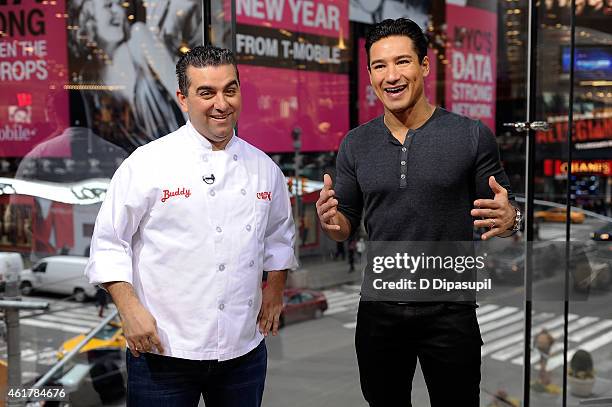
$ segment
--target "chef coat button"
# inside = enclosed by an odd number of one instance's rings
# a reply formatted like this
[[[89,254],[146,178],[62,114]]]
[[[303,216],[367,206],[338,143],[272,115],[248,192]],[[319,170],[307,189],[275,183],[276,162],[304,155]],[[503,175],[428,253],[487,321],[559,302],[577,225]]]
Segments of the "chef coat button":
[[[224,309],[224,305],[225,304],[221,303],[218,308],[220,309],[218,310],[223,310]]]
[[[202,162],[208,162],[208,157],[207,156],[203,156],[202,160],[204,161]]]
[[[225,270],[225,266],[224,264],[220,264],[218,268],[219,271],[223,271]]]
[[[246,190],[245,189],[241,189],[241,193],[242,195],[246,195]]]
[[[250,299],[248,302],[248,305],[249,307],[253,305],[253,300]]]
[[[215,191],[211,189],[209,193],[211,197],[212,195],[214,198],[215,194]]]
[[[406,177],[406,175],[405,174],[401,174],[400,178],[401,176],[401,179],[405,179]]]
[[[246,225],[246,230],[249,231],[251,231],[251,225],[249,224]]]
[[[249,267],[252,267],[254,265],[254,261],[252,259],[249,263]]]
[[[235,153],[233,156],[233,160],[236,161],[238,160],[238,157]]]
[[[222,232],[222,228],[218,226],[217,225],[216,230],[219,234],[220,233]]]

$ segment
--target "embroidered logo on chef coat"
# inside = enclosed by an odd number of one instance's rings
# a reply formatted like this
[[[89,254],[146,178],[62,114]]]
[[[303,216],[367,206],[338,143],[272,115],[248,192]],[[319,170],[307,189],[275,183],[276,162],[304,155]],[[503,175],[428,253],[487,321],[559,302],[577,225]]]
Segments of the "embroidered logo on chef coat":
[[[256,195],[258,200],[266,200],[271,201],[271,191],[266,191],[264,192],[258,192]]]
[[[188,199],[191,195],[191,190],[189,189],[179,187],[175,190],[177,191],[172,191],[165,189],[163,191],[163,198],[162,196],[161,201],[163,204],[167,200],[172,197],[179,196],[183,196]]]

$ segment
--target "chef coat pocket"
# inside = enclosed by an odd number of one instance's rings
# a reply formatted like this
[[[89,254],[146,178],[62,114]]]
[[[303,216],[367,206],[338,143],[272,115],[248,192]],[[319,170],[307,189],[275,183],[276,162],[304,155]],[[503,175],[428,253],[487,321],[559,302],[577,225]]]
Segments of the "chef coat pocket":
[[[269,214],[270,206],[269,202],[256,202],[255,206],[256,228],[257,236],[259,241],[263,241],[265,234],[267,226]]]

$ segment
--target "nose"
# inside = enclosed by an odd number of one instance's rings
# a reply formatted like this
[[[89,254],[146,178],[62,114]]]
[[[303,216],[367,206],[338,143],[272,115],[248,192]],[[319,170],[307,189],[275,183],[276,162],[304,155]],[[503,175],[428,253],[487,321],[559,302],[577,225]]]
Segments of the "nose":
[[[215,110],[222,112],[224,112],[229,109],[229,104],[226,99],[223,93],[219,93],[216,97],[214,102],[214,106]]]
[[[389,83],[393,83],[397,82],[400,78],[400,76],[397,68],[395,64],[391,64],[387,67],[385,80]]]

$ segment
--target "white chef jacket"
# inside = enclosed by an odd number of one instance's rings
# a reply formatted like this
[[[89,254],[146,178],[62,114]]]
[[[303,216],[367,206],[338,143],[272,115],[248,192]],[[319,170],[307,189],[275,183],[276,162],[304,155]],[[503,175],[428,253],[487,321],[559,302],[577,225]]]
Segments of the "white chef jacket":
[[[210,143],[189,122],[178,130],[137,149],[116,171],[98,215],[92,239],[90,258],[85,273],[92,284],[124,280],[132,284],[139,299],[155,318],[160,339],[167,356],[196,360],[227,360],[246,354],[264,339],[255,324],[262,301],[262,271],[291,269],[297,266],[293,247],[295,231],[286,181],[279,167],[264,153],[234,135],[224,150],[213,151]]]

